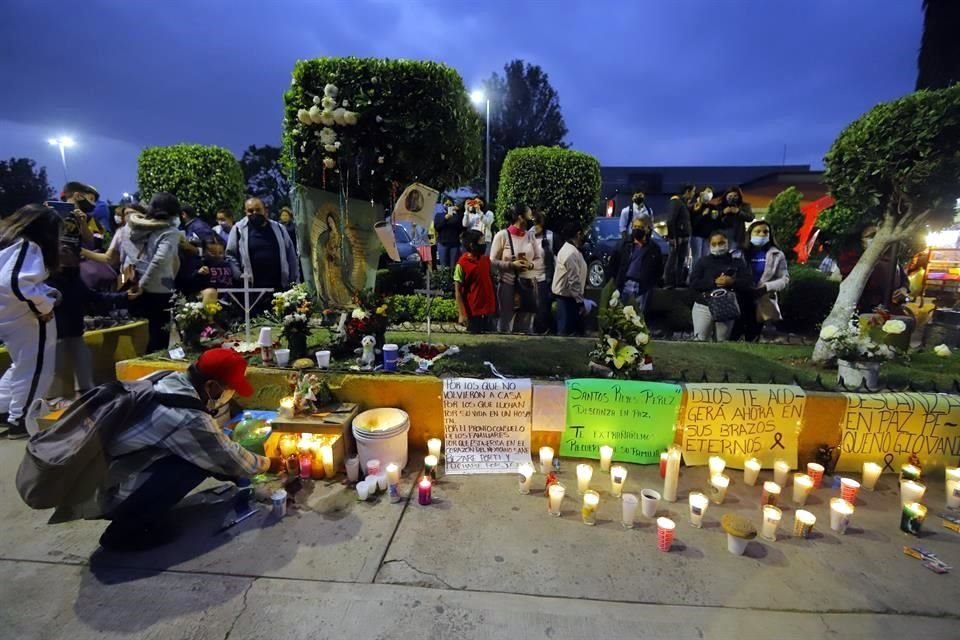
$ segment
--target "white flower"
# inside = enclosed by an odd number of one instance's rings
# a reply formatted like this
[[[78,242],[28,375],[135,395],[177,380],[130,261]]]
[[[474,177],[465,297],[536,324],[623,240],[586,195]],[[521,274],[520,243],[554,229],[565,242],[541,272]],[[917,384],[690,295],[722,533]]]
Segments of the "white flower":
[[[618,290],[615,290],[611,296],[609,303],[609,307],[614,307],[618,306],[620,298],[620,294]]]
[[[327,84],[324,88],[324,94],[326,97],[335,98],[337,97],[339,91],[338,87],[332,84]]]
[[[900,320],[887,320],[882,327],[882,329],[885,333],[892,334],[902,334],[907,328],[906,324]]]
[[[345,120],[344,119],[347,112],[344,108],[340,107],[333,111],[333,116],[336,124],[341,126],[345,124]]]
[[[316,124],[321,124],[321,111],[318,106],[314,105],[314,106],[310,108],[309,113],[311,121]]]
[[[334,147],[337,149],[339,149],[341,147],[341,143],[339,140],[334,143]]]
[[[336,124],[333,111],[325,110],[321,112],[320,117],[321,124],[327,127],[330,127]]]
[[[628,305],[623,308],[623,314],[627,319],[632,320],[638,316],[633,306]]]
[[[378,124],[383,122],[383,118],[381,116],[377,115],[376,117],[376,121]]]
[[[326,144],[325,146],[324,144],[324,149],[329,153],[335,153],[338,149],[338,147],[334,144]]]
[[[320,135],[321,142],[325,145],[329,144],[333,144],[337,141],[337,136],[336,132],[332,129],[328,127],[325,127],[319,131]]]
[[[358,113],[350,111],[346,111],[344,114],[344,123],[348,125],[356,125],[358,118]]]
[[[384,164],[385,160],[385,157],[383,156],[379,156],[378,159],[378,163],[380,164]]]
[[[344,99],[341,104],[344,107],[349,107],[350,105],[349,101],[345,99]]]
[[[825,325],[821,330],[819,335],[820,339],[825,340],[830,340],[836,337],[840,331],[839,328],[833,325]]]
[[[328,169],[333,169],[336,165],[336,161],[332,158],[328,157],[323,160],[324,167]]]
[[[379,82],[379,78],[375,76],[373,77],[372,77],[370,81],[372,84],[376,84]]]
[[[315,105],[320,104],[320,100],[319,96],[314,96],[312,100],[313,104]]]
[[[941,344],[936,346],[933,350],[936,355],[940,357],[944,357],[945,358],[951,356],[951,351],[949,347],[945,344]]]
[[[355,308],[352,313],[352,318],[360,320],[366,319],[367,315],[365,311],[361,308]]]
[[[641,332],[636,335],[635,341],[638,346],[643,346],[648,344],[650,338],[648,334]]]
[[[642,327],[644,322],[642,317],[638,315],[637,315],[632,318],[631,319],[632,323],[638,328]]]
[[[322,107],[325,111],[331,111],[335,108],[337,103],[335,99],[330,97],[324,97],[320,103]]]
[[[311,115],[309,111],[305,109],[298,109],[297,116],[299,121],[304,124],[312,124],[312,120]]]

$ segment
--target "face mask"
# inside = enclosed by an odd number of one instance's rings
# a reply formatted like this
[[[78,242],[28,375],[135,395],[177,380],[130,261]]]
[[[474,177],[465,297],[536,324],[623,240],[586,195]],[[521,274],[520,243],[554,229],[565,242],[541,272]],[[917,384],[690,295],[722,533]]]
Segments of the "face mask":
[[[728,194],[726,198],[727,203],[733,204],[737,202],[737,198],[736,194]]]
[[[711,191],[705,191],[702,195],[702,199],[705,203],[710,201],[713,197],[713,192]]]
[[[124,221],[123,217],[119,215],[115,215],[114,218],[115,223],[119,226],[123,225]]]
[[[210,413],[214,413],[218,412],[220,408],[227,404],[234,396],[236,392],[232,389],[225,389],[218,399],[208,399],[207,404],[207,409]]]
[[[267,220],[265,216],[257,214],[250,217],[251,224],[252,224],[258,227],[263,227],[267,225]]]
[[[80,198],[75,204],[76,208],[82,212],[86,214],[90,213],[95,209],[95,205],[84,198]]]
[[[750,240],[752,245],[757,247],[761,247],[766,245],[769,240],[769,236],[751,236]]]
[[[728,253],[728,248],[726,244],[721,246],[717,247],[710,246],[710,253],[715,256],[722,256]]]
[[[456,208],[454,207],[447,207],[447,213],[450,215],[455,215],[456,213]]]

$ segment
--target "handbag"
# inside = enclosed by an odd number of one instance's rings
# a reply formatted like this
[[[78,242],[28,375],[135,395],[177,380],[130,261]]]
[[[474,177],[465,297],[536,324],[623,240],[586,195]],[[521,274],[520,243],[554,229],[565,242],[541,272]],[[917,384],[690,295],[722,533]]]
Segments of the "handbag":
[[[756,320],[761,323],[768,322],[779,322],[783,318],[778,303],[777,297],[775,293],[766,292],[756,300]]]
[[[536,284],[535,280],[528,278],[520,278],[519,273],[515,273],[515,280],[513,297],[514,311],[520,313],[535,313],[537,310],[537,301]],[[515,250],[512,238],[508,229],[507,235],[511,250],[511,258],[516,259],[517,254]]]
[[[714,320],[718,322],[724,322],[734,320],[740,317],[741,313],[739,304],[735,292],[725,289],[716,289],[707,296],[707,305]]]

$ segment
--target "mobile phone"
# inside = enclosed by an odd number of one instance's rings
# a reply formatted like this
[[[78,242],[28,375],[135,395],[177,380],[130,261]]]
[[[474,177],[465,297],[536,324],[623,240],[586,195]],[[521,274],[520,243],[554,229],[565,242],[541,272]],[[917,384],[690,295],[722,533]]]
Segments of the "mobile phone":
[[[73,203],[60,201],[48,201],[45,205],[55,210],[60,217],[64,219],[72,215],[76,207]]]

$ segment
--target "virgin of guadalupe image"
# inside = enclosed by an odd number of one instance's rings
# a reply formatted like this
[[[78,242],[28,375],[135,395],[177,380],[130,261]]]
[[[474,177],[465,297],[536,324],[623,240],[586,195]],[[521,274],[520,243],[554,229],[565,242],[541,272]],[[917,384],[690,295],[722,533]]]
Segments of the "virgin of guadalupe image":
[[[344,239],[334,214],[328,213],[320,224],[321,229],[317,236],[316,246],[318,250],[314,252],[314,266],[317,292],[322,301],[329,306],[342,306],[350,304],[353,294],[349,282],[348,269],[353,262],[353,246],[344,246]]]

